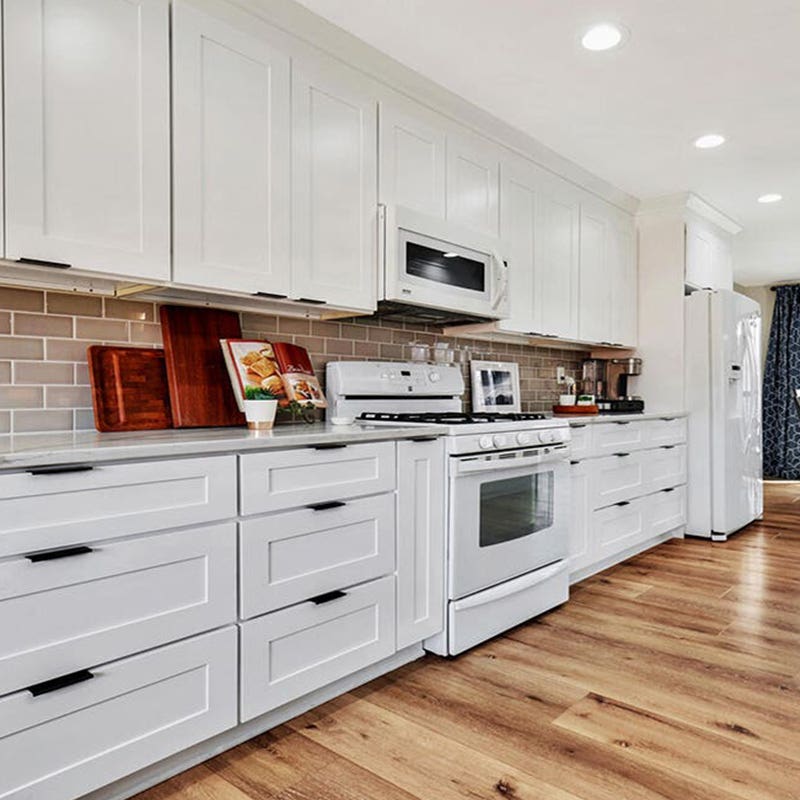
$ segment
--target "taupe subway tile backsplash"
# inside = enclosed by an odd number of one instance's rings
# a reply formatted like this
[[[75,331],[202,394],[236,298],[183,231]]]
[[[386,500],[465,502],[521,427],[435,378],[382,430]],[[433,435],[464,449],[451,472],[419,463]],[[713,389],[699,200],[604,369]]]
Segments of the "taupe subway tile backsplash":
[[[157,308],[154,303],[14,288],[0,288],[0,434],[48,431],[90,430],[94,428],[86,353],[87,346],[94,344],[161,346],[162,342]],[[368,318],[342,321],[318,321],[247,312],[242,313],[243,336],[293,342],[308,349],[319,378],[324,381],[325,364],[330,360],[373,359],[406,360],[410,357],[408,345],[412,340],[432,344],[443,341],[468,350],[472,358],[488,360],[509,360],[519,362],[525,411],[547,411],[558,398],[554,369],[560,364],[576,376],[586,352],[545,347],[535,347],[442,336],[436,329]],[[468,387],[469,377],[466,363],[463,368]],[[467,408],[471,401],[468,393],[464,401]]]

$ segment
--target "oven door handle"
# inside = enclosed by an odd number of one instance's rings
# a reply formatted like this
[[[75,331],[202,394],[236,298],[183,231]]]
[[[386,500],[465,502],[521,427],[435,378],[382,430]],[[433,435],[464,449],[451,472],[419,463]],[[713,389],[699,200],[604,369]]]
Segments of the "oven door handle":
[[[567,568],[565,560],[561,560],[547,566],[537,569],[530,573],[511,579],[489,589],[480,591],[467,597],[454,601],[452,605],[456,611],[477,607],[514,595],[540,583],[556,575]]]
[[[530,456],[510,458],[497,458],[487,459],[479,458],[458,460],[456,466],[456,475],[492,472],[493,471],[507,471],[532,466],[538,466],[550,463],[556,464],[565,462],[568,452],[568,447],[564,446],[556,448],[551,448],[549,453],[543,453]]]

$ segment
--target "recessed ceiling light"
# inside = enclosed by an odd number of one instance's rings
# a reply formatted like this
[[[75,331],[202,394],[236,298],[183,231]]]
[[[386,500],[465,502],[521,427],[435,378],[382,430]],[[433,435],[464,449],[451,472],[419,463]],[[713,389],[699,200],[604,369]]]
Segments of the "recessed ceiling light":
[[[777,193],[770,193],[762,195],[758,198],[758,202],[764,204],[776,203],[782,200],[782,195]]]
[[[709,149],[718,147],[725,143],[725,137],[719,134],[707,134],[699,137],[694,141],[694,146],[700,149]]]
[[[611,49],[620,45],[623,41],[625,37],[625,32],[621,27],[611,23],[600,23],[588,29],[581,38],[581,43],[584,48],[593,51],[602,51]]]

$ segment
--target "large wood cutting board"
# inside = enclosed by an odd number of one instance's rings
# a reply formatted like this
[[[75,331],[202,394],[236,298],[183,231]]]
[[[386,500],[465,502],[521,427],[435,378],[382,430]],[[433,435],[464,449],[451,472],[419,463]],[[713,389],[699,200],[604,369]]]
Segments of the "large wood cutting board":
[[[164,354],[162,349],[127,347],[99,346],[89,346],[87,351],[96,428],[102,432],[147,430],[172,428],[172,420]]]
[[[233,393],[219,340],[223,338],[241,338],[240,316],[234,311],[178,306],[161,306],[160,315],[172,412],[175,427],[213,427],[243,425],[246,419],[239,410]]]

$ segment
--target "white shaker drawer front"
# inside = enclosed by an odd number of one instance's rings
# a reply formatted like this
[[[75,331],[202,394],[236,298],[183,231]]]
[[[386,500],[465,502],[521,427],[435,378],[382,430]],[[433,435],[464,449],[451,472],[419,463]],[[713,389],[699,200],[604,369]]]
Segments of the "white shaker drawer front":
[[[395,578],[390,576],[341,592],[332,592],[329,601],[303,603],[241,624],[241,720],[245,721],[267,712],[395,653]]]
[[[102,663],[236,621],[236,527],[234,522],[214,526],[106,542],[88,547],[73,547],[0,561],[0,695],[58,674],[70,673],[91,664]]]
[[[180,526],[227,519],[236,516],[236,456],[226,456],[79,467],[42,467],[23,472],[0,475],[0,557]]]
[[[236,725],[236,672],[237,638],[234,626],[79,673],[0,698],[0,798],[7,800],[72,800]]]
[[[250,454],[240,456],[241,486],[241,514],[246,515],[392,491],[396,485],[395,451],[393,441],[350,445],[327,445],[277,452]]]
[[[626,421],[622,421],[597,423],[591,426],[592,444],[592,455],[602,456],[614,453],[640,449],[645,446],[644,429],[642,422],[638,421]]]
[[[672,489],[667,489],[647,497],[649,523],[651,536],[656,536],[686,525],[686,486],[682,486]]]
[[[392,573],[395,567],[395,493],[343,502],[335,501],[320,504],[314,509],[303,509],[242,522],[240,535],[241,617],[247,618],[309,599],[324,593]]]
[[[645,429],[645,437],[647,446],[673,445],[682,444],[687,441],[687,419],[683,417],[665,417],[657,419],[644,421]]]
[[[579,460],[591,455],[592,446],[590,426],[585,423],[570,426],[570,433],[571,437],[570,446],[570,456],[572,460]]]
[[[595,544],[597,560],[619,553],[644,541],[650,536],[646,500],[643,498],[629,502],[625,501],[617,505],[595,511],[593,517],[593,526],[595,534]]]
[[[645,470],[643,454],[636,452],[630,453],[621,453],[590,462],[593,473],[593,508],[602,508],[625,500],[629,500],[646,493],[645,480]]]
[[[643,451],[644,477],[647,492],[653,492],[687,483],[687,449],[685,445],[667,445],[656,449]]]

